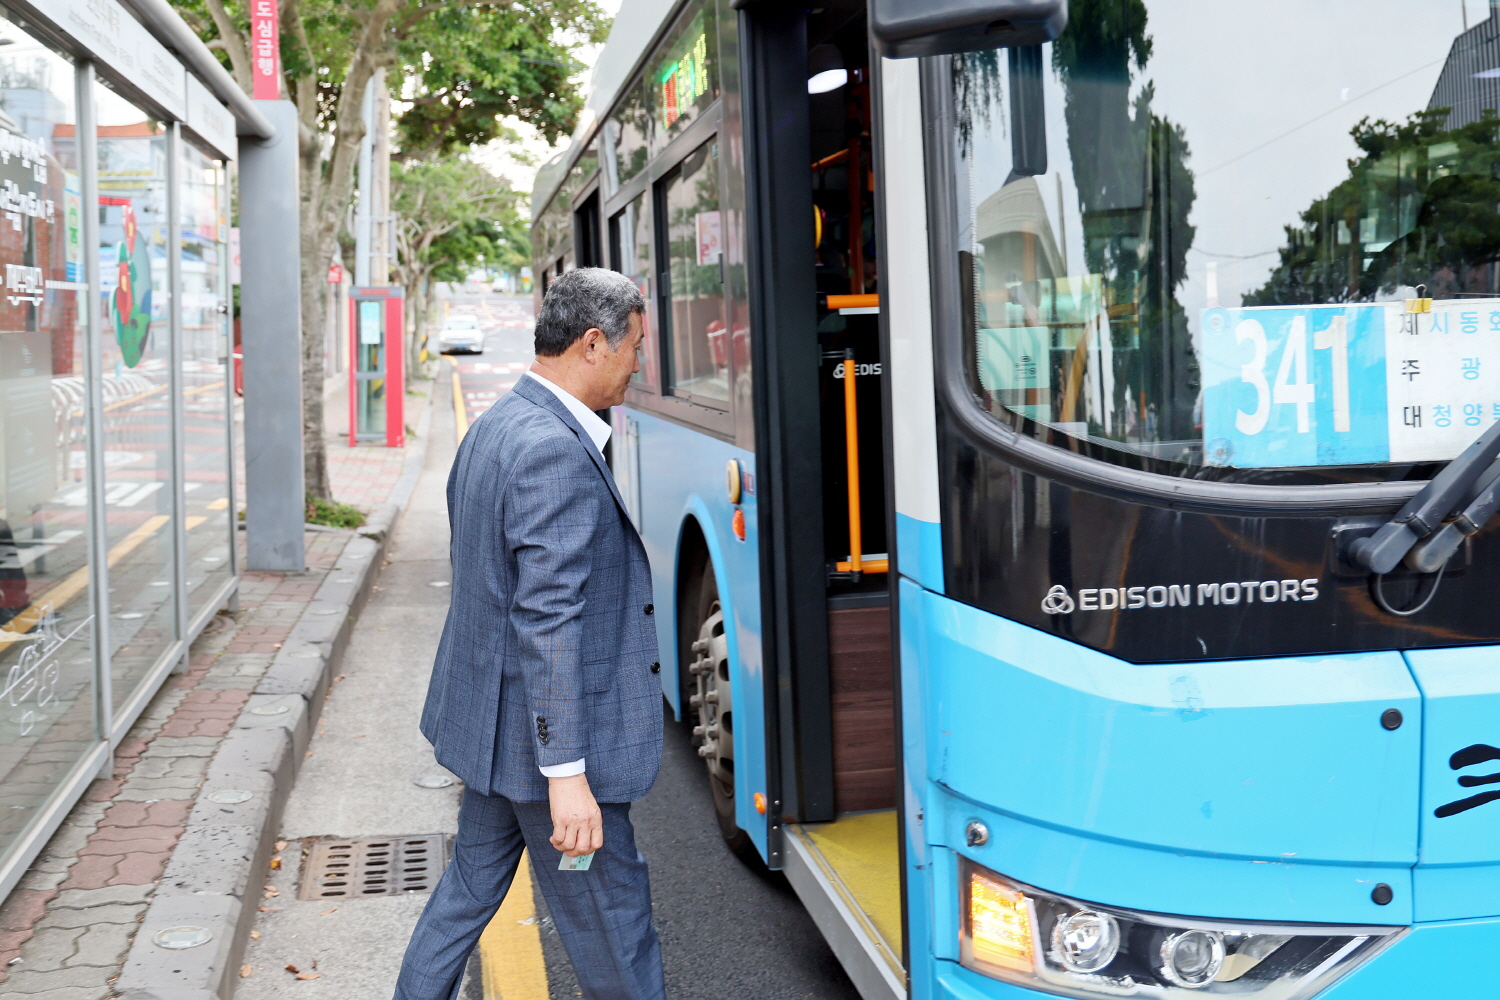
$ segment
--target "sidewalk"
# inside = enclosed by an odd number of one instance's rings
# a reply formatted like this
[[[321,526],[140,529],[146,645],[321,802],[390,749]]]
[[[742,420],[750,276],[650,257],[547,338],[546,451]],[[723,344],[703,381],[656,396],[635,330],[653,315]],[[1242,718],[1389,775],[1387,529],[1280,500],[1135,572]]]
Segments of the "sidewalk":
[[[335,500],[348,503],[367,511],[388,500],[393,478],[400,478],[410,446],[411,432],[427,405],[435,382],[415,381],[409,385],[406,402],[409,446],[405,449],[363,446],[352,448],[348,445],[349,410],[347,380],[324,398],[325,436],[330,483]]]
[[[269,776],[242,767],[229,790],[214,790],[215,753],[258,712],[279,725],[295,717],[305,729],[319,705],[293,710],[264,702],[288,699],[276,686],[277,671],[293,656],[306,674],[314,658],[331,661],[378,567],[392,519],[411,491],[417,459],[427,442],[410,436],[406,449],[348,448],[347,437],[329,441],[329,466],[334,498],[376,512],[370,538],[354,532],[308,530],[306,573],[243,573],[237,611],[220,611],[192,646],[187,672],[170,678],[116,751],[113,774],[95,782],[0,909],[0,982],[5,996],[44,996],[49,1000],[98,1000],[111,996],[143,917],[169,868],[181,867],[173,852],[191,827],[211,858],[226,851],[223,831],[237,830],[222,803],[235,804],[270,789],[239,790]],[[330,439],[343,430],[347,408],[330,399]],[[409,395],[410,421],[415,427],[427,410],[427,398]],[[426,395],[433,383],[417,382],[414,388]],[[296,760],[281,765],[294,772]]]

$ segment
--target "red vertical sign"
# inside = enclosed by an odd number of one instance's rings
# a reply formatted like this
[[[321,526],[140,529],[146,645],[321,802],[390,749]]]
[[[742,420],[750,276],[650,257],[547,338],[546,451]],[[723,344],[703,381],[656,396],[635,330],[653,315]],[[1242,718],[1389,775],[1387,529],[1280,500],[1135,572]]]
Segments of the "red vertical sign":
[[[278,0],[251,0],[251,28],[253,99],[276,100],[280,98],[279,21]]]

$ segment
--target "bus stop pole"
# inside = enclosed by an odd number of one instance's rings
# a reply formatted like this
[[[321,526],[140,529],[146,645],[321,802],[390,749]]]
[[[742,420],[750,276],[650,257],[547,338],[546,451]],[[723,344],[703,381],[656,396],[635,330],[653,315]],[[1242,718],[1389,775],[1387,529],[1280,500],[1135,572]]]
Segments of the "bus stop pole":
[[[260,100],[253,102],[277,130],[271,139],[257,141],[246,139],[240,144],[241,316],[243,353],[247,568],[251,570],[302,572],[306,569],[304,543],[305,504],[302,390],[302,350],[300,300],[301,268],[296,107],[289,101]]]

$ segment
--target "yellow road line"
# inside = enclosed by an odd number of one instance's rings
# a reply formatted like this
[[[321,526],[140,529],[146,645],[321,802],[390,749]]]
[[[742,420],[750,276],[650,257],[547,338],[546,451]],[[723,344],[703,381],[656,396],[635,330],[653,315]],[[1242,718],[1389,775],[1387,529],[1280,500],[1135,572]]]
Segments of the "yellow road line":
[[[103,407],[103,412],[110,412],[165,390],[168,388],[169,383],[161,383],[125,399]]]
[[[88,567],[82,567],[33,599],[29,606],[0,629],[0,652],[40,622],[48,611],[57,610],[80,593],[89,584],[90,572]],[[111,568],[171,520],[169,515],[157,515],[150,518],[122,539],[108,554],[108,564]]]
[[[170,383],[160,383],[137,394],[104,407],[104,412],[110,412],[165,390],[169,387]],[[226,382],[222,381],[185,389],[183,393],[185,397],[192,396],[224,386]]]
[[[227,497],[221,497],[205,505],[205,509],[216,511],[226,509],[229,502]]]
[[[529,858],[523,853],[515,878],[504,902],[481,936],[479,943],[484,1000],[548,1000],[549,989],[534,902],[533,888]]]
[[[453,366],[452,381],[452,389],[457,431],[457,440],[461,442],[467,431],[469,424],[467,417],[459,371],[457,362],[450,358],[450,362]]]

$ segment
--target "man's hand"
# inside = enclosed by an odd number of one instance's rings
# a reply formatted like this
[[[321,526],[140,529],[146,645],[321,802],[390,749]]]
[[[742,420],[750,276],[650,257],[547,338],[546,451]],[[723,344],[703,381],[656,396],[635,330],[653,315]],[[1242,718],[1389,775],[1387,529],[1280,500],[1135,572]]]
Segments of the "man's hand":
[[[554,828],[550,841],[554,847],[569,857],[577,857],[594,852],[603,846],[602,815],[589,786],[586,773],[572,776],[548,779],[550,805]]]

